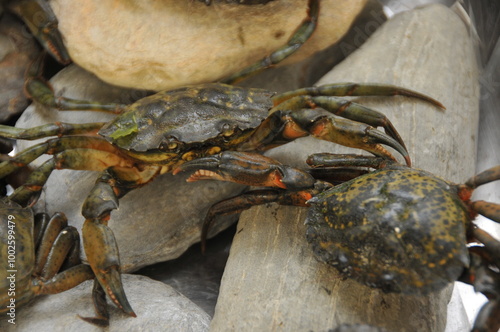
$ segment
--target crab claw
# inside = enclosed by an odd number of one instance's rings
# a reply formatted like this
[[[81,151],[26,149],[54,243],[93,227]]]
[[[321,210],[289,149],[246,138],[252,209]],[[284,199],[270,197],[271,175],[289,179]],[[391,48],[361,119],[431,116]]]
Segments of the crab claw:
[[[28,1],[12,1],[9,5],[9,9],[21,18],[28,27],[31,32],[40,43],[56,60],[65,65],[70,63],[71,59],[67,50],[63,42],[62,36],[58,29],[58,22],[56,17],[50,6],[46,1],[40,0],[30,0]]]
[[[100,284],[112,301],[124,312],[131,316],[136,317],[136,316],[127,299],[121,281],[120,264],[117,244],[111,229],[107,226],[94,220],[87,219],[83,226],[84,242],[84,246],[88,261],[92,268]]]
[[[313,186],[315,182],[314,178],[309,174],[303,171],[282,164],[270,158],[254,153],[230,151],[226,151],[217,155],[196,159],[185,163],[174,170],[173,175],[183,171],[196,171],[186,180],[189,182],[208,179],[233,182],[246,185],[268,187],[274,187],[286,189],[296,189],[309,188]]]

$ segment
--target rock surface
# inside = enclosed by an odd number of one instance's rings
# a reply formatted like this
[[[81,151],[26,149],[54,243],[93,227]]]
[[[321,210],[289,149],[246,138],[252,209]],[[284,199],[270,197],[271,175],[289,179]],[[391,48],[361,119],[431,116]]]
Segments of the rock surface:
[[[122,279],[129,299],[133,304],[133,308],[138,317],[134,318],[127,316],[111,305],[109,309],[111,317],[109,328],[103,329],[107,331],[165,331],[200,332],[209,330],[210,316],[185,297],[169,286],[162,283],[143,276],[133,275],[123,275]],[[82,320],[77,316],[88,317],[95,315],[91,296],[93,281],[86,281],[80,285],[63,293],[38,298],[23,308],[17,309],[15,325],[11,324],[4,319],[0,320],[0,330],[5,331],[37,331],[42,332],[47,331],[72,331],[93,332],[104,330]]]
[[[113,212],[109,225],[113,230],[119,246],[122,267],[124,271],[136,270],[144,266],[178,257],[192,244],[199,241],[200,231],[200,224],[210,206],[223,198],[232,196],[241,190],[242,186],[219,182],[185,183],[187,175],[173,176],[169,173],[157,178],[151,183],[126,195],[120,202],[120,208]],[[50,213],[60,211],[66,214],[71,224],[80,230],[84,220],[81,214],[81,206],[93,185],[98,174],[94,172],[66,170],[56,170],[50,176],[37,207]],[[52,80],[57,94],[63,94],[68,97],[106,102],[117,101],[125,103],[145,96],[144,92],[113,87],[104,83],[91,74],[76,66],[71,66],[60,72]],[[72,111],[60,112],[32,104],[23,114],[17,123],[18,127],[26,128],[41,124],[58,121],[72,123],[107,121],[114,115],[98,112]],[[39,141],[27,142],[19,142],[19,151]],[[229,222],[222,222],[220,230],[227,226]]]
[[[59,20],[59,26],[72,59],[78,64],[109,83],[122,86],[158,90],[189,84],[218,80],[255,62],[283,45],[306,16],[307,0],[272,1],[265,5],[247,6],[223,3],[217,3],[207,6],[198,1],[180,0],[115,1],[105,2],[95,0],[78,3],[56,0],[52,0],[51,5]],[[295,62],[333,44],[343,36],[368,0],[332,0],[321,2],[319,25],[312,38],[294,56]]]
[[[304,237],[305,208],[269,206],[253,208],[241,216],[224,276],[211,330],[216,331],[253,331],[257,330],[278,331],[326,331],[344,323],[359,323],[379,326],[391,331],[444,331],[446,324],[446,307],[450,298],[451,288],[423,297],[388,294],[340,278],[335,269],[316,261]],[[391,19],[360,48],[322,79],[319,84],[347,81],[360,82],[383,82],[407,87],[430,95],[439,100],[448,108],[445,112],[421,102],[399,97],[387,98],[362,98],[358,101],[383,112],[391,119],[406,143],[415,166],[425,169],[453,181],[463,181],[475,172],[475,151],[479,96],[477,67],[466,27],[454,13],[445,7],[434,5],[404,13]],[[291,155],[295,158],[311,153],[317,147],[314,139],[305,139],[275,150],[271,154],[285,159]],[[341,152],[346,150],[331,146],[329,152]],[[298,146],[302,144],[307,144],[301,153]]]

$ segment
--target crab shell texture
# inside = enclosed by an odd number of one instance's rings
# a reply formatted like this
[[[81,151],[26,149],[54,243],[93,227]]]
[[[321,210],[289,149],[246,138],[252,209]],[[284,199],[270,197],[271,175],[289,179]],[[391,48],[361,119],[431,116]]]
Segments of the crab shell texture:
[[[470,221],[467,208],[457,195],[455,186],[425,171],[399,166],[391,166],[359,177],[322,193],[311,200],[312,206],[307,215],[307,238],[318,258],[336,267],[342,275],[353,279],[363,284],[389,292],[411,294],[424,294],[441,289],[458,278],[469,262],[465,234],[465,230]]]
[[[31,299],[30,294],[25,293],[31,289],[31,277],[35,264],[35,255],[33,233],[33,212],[31,208],[22,208],[18,205],[6,199],[0,199],[0,216],[2,216],[0,223],[0,260],[1,264],[0,269],[0,288],[3,292],[0,296],[0,312],[5,311],[7,305],[13,296],[9,295],[9,288],[12,288],[11,283],[14,280],[15,284],[14,290],[16,295],[16,306],[19,306]],[[12,274],[16,275],[14,279],[8,279]],[[8,255],[15,251],[14,258]],[[14,266],[9,264],[14,262]]]
[[[245,134],[258,126],[267,115],[273,104],[270,97],[274,94],[264,89],[250,89],[220,84],[205,84],[161,92],[142,99],[128,107],[124,114],[112,121],[100,130],[99,134],[103,136],[109,141],[123,149],[141,153],[151,151],[168,150],[174,143],[176,148],[170,148],[173,155],[183,151],[202,150],[217,146],[235,145],[245,138]]]

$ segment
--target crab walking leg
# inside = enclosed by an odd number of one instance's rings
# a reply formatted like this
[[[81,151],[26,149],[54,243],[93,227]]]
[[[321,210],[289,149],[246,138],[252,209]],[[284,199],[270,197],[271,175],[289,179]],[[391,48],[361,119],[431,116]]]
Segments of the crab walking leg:
[[[470,178],[466,183],[467,186],[474,189],[481,185],[495,181],[500,180],[500,165],[497,165],[482,172]]]
[[[388,160],[380,157],[366,156],[362,155],[350,154],[317,153],[316,153],[311,155],[310,155],[306,161],[308,165],[314,168],[327,167],[360,167],[373,168],[377,169],[382,168],[388,163]]]
[[[27,96],[33,100],[47,107],[54,108],[60,110],[86,110],[106,112],[116,114],[120,114],[126,105],[117,103],[104,103],[94,102],[63,97],[63,96],[56,97],[53,89],[49,82],[42,77],[44,56],[40,56],[31,63],[27,71],[27,77],[24,84],[24,89]]]
[[[19,292],[16,297],[16,306],[21,306],[33,299],[34,296],[41,295],[57,294],[73,288],[78,285],[87,280],[92,279],[95,277],[93,272],[89,266],[84,264],[80,264],[57,274],[48,280],[42,281],[35,279],[29,286],[29,290],[25,292]],[[0,296],[0,301],[7,303],[4,298],[8,295],[6,293]],[[21,285],[15,285],[21,289],[22,289]]]
[[[393,96],[399,95],[402,96],[416,98],[430,103],[440,108],[445,109],[445,107],[438,101],[426,95],[413,90],[407,89],[393,85],[376,83],[354,83],[349,82],[345,83],[338,83],[328,84],[320,86],[308,87],[290,91],[276,95],[272,99],[275,106],[295,96],[306,96],[304,95],[314,96]]]
[[[126,162],[120,158],[118,150],[103,139],[99,137],[81,136],[67,136],[59,138],[55,138],[33,146],[21,152],[11,159],[0,163],[0,178],[4,177],[20,168],[25,166],[43,154],[54,154],[63,153],[58,160],[63,160],[64,154],[69,154],[73,159],[74,167],[76,167],[76,159],[80,164],[77,169],[93,170],[94,169],[101,171],[105,165],[122,164]],[[38,198],[31,193],[40,191],[54,168],[63,167],[60,161],[57,165],[52,159],[35,171],[25,184],[17,189],[11,197],[9,198],[23,205],[30,200],[34,203]],[[80,156],[74,152],[68,152],[73,149],[77,149],[83,154]],[[81,158],[89,154],[89,160],[85,161]]]
[[[392,137],[366,124],[334,116],[329,112],[322,109],[300,109],[291,108],[291,110],[276,110],[265,120],[255,130],[251,137],[237,148],[241,151],[262,150],[272,147],[274,143],[281,143],[293,140],[297,138],[309,135],[328,141],[350,147],[362,149],[375,155],[393,160],[396,160],[394,156],[381,145],[383,144],[393,148],[403,156],[409,166],[411,163],[408,153],[405,147]]]
[[[267,190],[257,190],[245,193],[219,202],[211,206],[207,213],[203,223],[201,235],[201,249],[204,254],[206,248],[206,242],[208,234],[217,216],[221,216],[240,213],[256,205],[261,205],[269,203],[276,203],[282,205],[304,206],[308,206],[305,202],[320,191],[314,189],[306,189],[299,191],[279,191],[271,189]]]
[[[12,1],[6,6],[22,19],[35,37],[46,50],[58,61],[63,64],[69,64],[71,60],[67,50],[64,45],[61,34],[58,29],[58,22],[56,17],[47,1],[43,0],[27,0],[23,1]]]
[[[56,213],[49,221],[48,225],[44,231],[40,245],[37,249],[36,261],[35,263],[34,274],[42,276],[45,280],[56,274],[48,271],[44,271],[48,266],[49,257],[55,242],[64,229],[68,228],[67,218],[61,213]],[[70,248],[67,248],[66,252],[59,255],[65,257]],[[58,271],[60,266],[57,266],[56,272]],[[56,259],[55,258],[50,258],[51,259]],[[71,238],[68,240],[71,241]],[[60,263],[62,264],[62,260]]]
[[[500,165],[497,165],[486,170],[472,177],[466,181],[465,185],[459,186],[459,194],[463,200],[467,201],[471,198],[473,190],[481,185],[500,180]],[[500,205],[494,203],[483,201],[475,201],[471,203],[472,209],[482,215],[492,220],[500,223]]]
[[[47,124],[25,129],[4,125],[0,125],[0,136],[4,138],[32,140],[54,136],[56,136],[86,134],[91,134],[96,133],[105,124],[104,122],[80,124],[73,124],[57,122],[53,123]]]
[[[109,312],[107,308],[106,295],[105,291],[100,284],[95,278],[92,293],[94,308],[96,313],[96,317],[83,317],[79,315],[81,319],[87,322],[100,327],[105,327],[109,326]]]
[[[308,40],[316,29],[319,12],[319,6],[320,0],[308,0],[308,6],[307,17],[288,41],[286,45],[280,48],[264,58],[250,66],[220,81],[223,83],[230,84],[234,84],[275,65],[294,53]]]
[[[111,152],[88,149],[77,148],[59,152],[32,173],[24,185],[15,190],[10,199],[20,204],[25,204],[41,190],[51,172],[55,169],[67,169],[105,171],[96,184],[83,206],[82,213],[86,220],[83,227],[84,246],[88,260],[99,282],[109,296],[118,307],[131,316],[136,316],[126,298],[121,281],[118,248],[113,234],[107,225],[111,210],[116,209],[118,205],[118,198],[122,197],[125,193],[150,181],[159,173],[160,167],[145,168],[141,170],[135,169],[132,161],[126,160]]]
[[[486,303],[480,310],[477,315],[472,331],[476,331],[497,332],[500,328],[500,301],[497,297],[497,299],[493,299]]]
[[[281,103],[274,107],[271,111],[272,112],[280,110],[297,110],[305,108],[315,108],[320,107],[335,115],[354,121],[364,123],[374,127],[383,127],[385,132],[399,143],[406,150],[404,142],[390,120],[383,114],[377,111],[345,99],[332,96],[296,96]]]

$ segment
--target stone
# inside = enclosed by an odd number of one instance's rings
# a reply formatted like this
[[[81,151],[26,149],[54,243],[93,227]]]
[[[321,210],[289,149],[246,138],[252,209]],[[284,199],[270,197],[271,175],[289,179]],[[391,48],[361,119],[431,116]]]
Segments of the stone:
[[[148,265],[178,257],[192,244],[199,241],[201,232],[201,223],[209,207],[216,202],[224,198],[233,196],[242,190],[242,186],[219,182],[185,183],[187,174],[176,176],[166,174],[155,179],[152,183],[131,192],[121,199],[119,209],[113,212],[109,225],[113,231],[118,243],[123,271],[133,271]],[[84,220],[81,214],[81,207],[99,174],[89,171],[55,170],[51,175],[44,189],[37,208],[50,214],[60,211],[65,213],[70,223],[80,231]],[[52,80],[56,93],[67,97],[106,102],[118,102],[127,103],[146,95],[143,91],[118,88],[104,83],[91,74],[76,66],[69,66],[59,73]],[[16,123],[18,127],[27,128],[42,124],[58,121],[72,123],[108,121],[115,115],[100,112],[80,111],[60,112],[34,104],[30,106]],[[41,140],[28,142],[18,141],[18,152]],[[235,217],[225,218],[218,230],[224,229],[233,221]],[[48,157],[38,159],[34,165],[38,165]]]
[[[104,2],[96,0],[79,3],[57,0],[52,0],[51,5],[59,21],[59,26],[72,59],[79,65],[93,73],[106,82],[121,86],[157,90],[162,90],[184,85],[218,80],[251,64],[284,45],[306,16],[307,0],[272,1],[264,5],[248,6],[214,2],[210,7],[198,1],[183,0],[145,1],[138,2],[122,1]],[[313,36],[289,61],[297,61],[333,44],[344,35],[368,0],[322,0],[318,27]]]
[[[446,327],[447,305],[450,299],[451,287],[427,296],[409,296],[394,294],[385,294],[379,290],[366,287],[351,280],[343,280],[333,267],[317,261],[305,239],[304,220],[306,209],[295,207],[279,207],[273,205],[256,207],[242,213],[222,281],[220,293],[211,327],[211,331],[250,331],[263,330],[286,331],[325,331],[343,324],[367,324],[381,327],[391,331],[443,331]],[[334,82],[379,82],[399,85],[425,93],[439,100],[448,108],[444,111],[422,102],[402,97],[386,98],[374,97],[354,98],[359,102],[383,112],[392,121],[406,143],[415,166],[425,169],[452,181],[464,181],[475,172],[475,149],[479,110],[478,70],[466,26],[451,10],[439,5],[431,5],[397,15],[386,23],[361,47],[317,83],[322,84]],[[307,137],[276,149],[269,154],[281,160],[300,159],[317,150],[316,140]],[[331,145],[327,152],[346,153],[354,150]]]
[[[123,313],[108,300],[110,316],[110,326],[105,331],[177,331],[196,332],[209,330],[210,316],[185,297],[166,284],[151,279],[143,276],[126,274],[121,276],[129,299],[133,304],[133,309],[137,315],[136,319]],[[5,331],[72,331],[95,332],[104,330],[82,320],[77,316],[91,317],[95,315],[91,296],[93,281],[89,280],[74,288],[59,294],[42,296],[34,300],[25,307],[17,308],[15,325],[11,324],[5,319],[0,320],[0,330]]]

